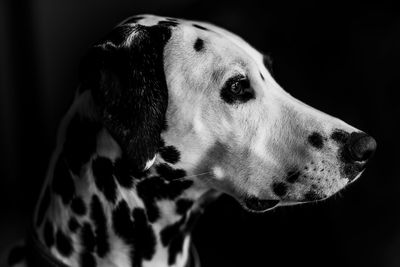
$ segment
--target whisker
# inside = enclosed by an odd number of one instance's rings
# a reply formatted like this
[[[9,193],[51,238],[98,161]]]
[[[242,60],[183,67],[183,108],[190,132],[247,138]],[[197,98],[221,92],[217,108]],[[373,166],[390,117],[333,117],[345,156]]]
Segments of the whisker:
[[[186,179],[195,177],[204,175],[212,173],[212,171],[207,171],[209,172],[205,172],[197,174],[186,176],[175,179],[172,181],[177,181]]]

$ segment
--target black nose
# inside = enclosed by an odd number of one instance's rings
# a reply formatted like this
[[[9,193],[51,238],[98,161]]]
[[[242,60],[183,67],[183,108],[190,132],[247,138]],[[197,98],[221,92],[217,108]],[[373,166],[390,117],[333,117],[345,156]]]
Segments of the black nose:
[[[351,158],[356,161],[363,161],[367,160],[372,156],[376,149],[377,145],[375,139],[368,135],[364,133],[360,132],[353,132],[350,136],[348,143],[348,148]]]

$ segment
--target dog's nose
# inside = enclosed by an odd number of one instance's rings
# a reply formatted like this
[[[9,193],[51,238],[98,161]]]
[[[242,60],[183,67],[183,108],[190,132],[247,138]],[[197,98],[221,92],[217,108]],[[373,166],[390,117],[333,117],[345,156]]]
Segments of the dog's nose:
[[[353,132],[350,136],[348,143],[348,150],[351,157],[354,161],[363,161],[367,160],[372,156],[376,149],[377,145],[377,144],[374,138],[362,132]]]

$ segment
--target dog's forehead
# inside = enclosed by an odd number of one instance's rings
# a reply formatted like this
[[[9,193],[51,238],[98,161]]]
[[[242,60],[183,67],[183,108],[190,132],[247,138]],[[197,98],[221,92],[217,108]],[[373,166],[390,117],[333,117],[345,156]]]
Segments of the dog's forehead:
[[[230,58],[241,57],[242,61],[251,60],[255,61],[257,65],[263,65],[263,55],[239,36],[225,29],[206,22],[158,16],[146,14],[131,17],[122,22],[121,25],[125,25],[129,24],[133,26],[139,24],[139,25],[148,26],[163,25],[169,27],[171,30],[171,40],[175,39],[175,48],[189,47],[198,52],[205,50],[210,47],[217,49],[223,54],[230,54]],[[128,40],[132,36],[126,36]]]

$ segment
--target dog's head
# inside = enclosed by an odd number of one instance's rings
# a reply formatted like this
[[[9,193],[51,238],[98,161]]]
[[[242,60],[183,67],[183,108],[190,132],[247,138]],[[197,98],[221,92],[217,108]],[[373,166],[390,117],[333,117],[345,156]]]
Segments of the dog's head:
[[[108,37],[93,48],[84,64],[83,87],[89,87],[99,108],[104,124],[136,166],[140,169],[147,168],[159,151],[160,140],[180,154],[179,161],[169,164],[174,168],[184,169],[188,174],[207,187],[232,195],[245,207],[254,211],[263,211],[275,206],[323,199],[336,193],[359,176],[376,147],[374,139],[342,121],[310,107],[289,95],[275,81],[270,73],[269,59],[236,35],[210,24],[148,16],[141,16],[128,19],[116,28]]]

